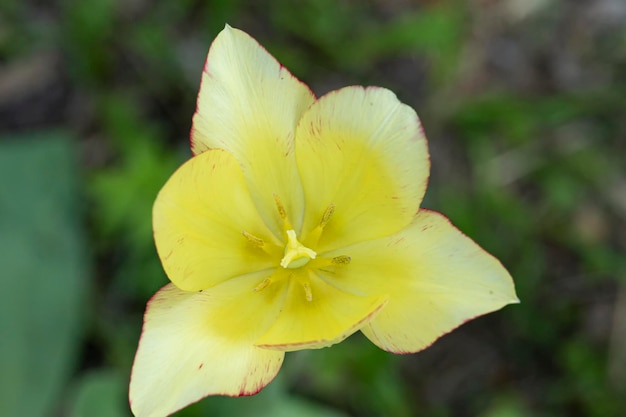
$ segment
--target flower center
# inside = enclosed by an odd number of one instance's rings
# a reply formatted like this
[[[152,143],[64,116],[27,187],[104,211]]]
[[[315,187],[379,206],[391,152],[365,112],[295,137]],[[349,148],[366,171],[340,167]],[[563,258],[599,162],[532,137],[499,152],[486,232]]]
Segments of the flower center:
[[[285,247],[284,256],[279,264],[284,268],[294,269],[306,265],[311,259],[315,259],[317,255],[316,252],[311,249],[304,246],[298,241],[295,230],[287,230],[286,232],[288,241]]]
[[[295,279],[302,287],[305,299],[309,302],[313,301],[314,296],[309,273],[305,268],[299,271],[294,271],[307,265],[310,261],[315,260],[307,268],[329,271],[350,264],[351,257],[343,255],[330,258],[323,257],[318,258],[316,252],[299,241],[296,232],[288,219],[286,210],[278,196],[274,195],[278,213],[283,221],[283,230],[287,239],[284,249],[284,254],[280,262],[281,268],[277,268],[273,273],[258,284],[253,290],[259,293],[274,283],[284,280]],[[319,239],[323,230],[336,210],[334,204],[330,204],[323,214],[319,223],[302,239],[310,246],[315,246]],[[270,254],[263,240],[245,231],[241,232],[252,246],[264,250]]]

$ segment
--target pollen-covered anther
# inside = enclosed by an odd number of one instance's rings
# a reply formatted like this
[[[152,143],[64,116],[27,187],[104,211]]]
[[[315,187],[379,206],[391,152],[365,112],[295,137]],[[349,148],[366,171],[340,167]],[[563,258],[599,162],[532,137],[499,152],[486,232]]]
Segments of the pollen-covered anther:
[[[286,219],[287,216],[286,211],[279,196],[275,194],[274,193],[274,198],[277,208],[279,214],[282,219]]]
[[[277,194],[274,194],[274,199],[276,204],[277,210],[281,219],[283,220],[283,231],[288,231],[286,230],[292,229],[292,226],[287,215],[287,212],[280,198]]]
[[[338,268],[346,266],[350,264],[352,259],[350,256],[345,255],[341,255],[336,257],[328,258],[323,256],[317,258],[311,266],[313,268],[322,270],[333,274],[337,267]]]
[[[303,245],[298,241],[295,230],[291,229],[286,231],[287,237],[287,243],[285,247],[284,256],[279,264],[284,268],[289,268],[291,269],[298,268],[307,264],[312,259],[316,259],[317,253],[311,249]]]
[[[309,282],[305,282],[301,284],[304,290],[305,295],[305,299],[310,302],[314,299],[313,298],[311,287]]]
[[[350,256],[342,255],[341,256],[333,257],[331,261],[333,265],[347,265],[351,262],[351,258]]]
[[[242,234],[248,241],[250,243],[254,246],[259,248],[263,247],[265,243],[262,239],[255,236],[244,230],[243,229]]]
[[[326,209],[323,214],[321,219],[317,226],[314,227],[311,231],[305,238],[305,242],[310,245],[314,245],[317,244],[322,234],[325,227],[329,222],[335,211],[335,206],[332,202]]]
[[[320,228],[324,228],[334,213],[335,209],[335,205],[331,203],[325,211],[319,224]]]
[[[257,292],[261,291],[269,286],[272,282],[273,281],[269,278],[266,278],[258,285],[254,288],[254,291]]]

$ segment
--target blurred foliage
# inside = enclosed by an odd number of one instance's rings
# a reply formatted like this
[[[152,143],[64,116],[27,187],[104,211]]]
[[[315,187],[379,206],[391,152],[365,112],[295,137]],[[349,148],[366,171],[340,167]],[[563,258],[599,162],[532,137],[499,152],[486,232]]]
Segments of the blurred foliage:
[[[79,379],[76,384],[76,388],[71,401],[72,405],[69,411],[68,415],[72,417],[123,417],[128,415],[125,399],[125,395],[127,388],[127,384],[126,377],[113,370],[97,370],[95,371],[85,372]]]
[[[80,220],[80,205],[76,195],[79,185],[75,152],[69,139],[62,133],[49,133],[37,135],[23,135],[0,142],[0,248],[3,255],[2,290],[0,294],[0,333],[4,335],[0,348],[0,415],[46,417],[54,409],[76,364],[75,358],[81,342],[80,332],[85,320],[81,313],[87,296],[85,277],[88,273],[88,253]]]
[[[152,242],[151,209],[156,194],[172,172],[188,157],[188,134],[202,67],[211,40],[226,23],[246,30],[318,94],[352,83],[389,86],[420,114],[430,141],[433,174],[424,206],[443,211],[463,231],[500,259],[513,275],[522,304],[468,323],[417,355],[395,356],[381,351],[358,335],[331,349],[290,353],[278,379],[254,398],[208,398],[176,414],[182,417],[219,416],[366,416],[479,417],[558,416],[620,417],[626,415],[626,369],[626,336],[616,311],[626,298],[626,268],[626,5],[618,0],[568,1],[400,0],[286,0],[249,2],[220,0],[162,2],[101,0],[44,2],[7,0],[0,5],[0,210],[0,260],[4,266],[1,333],[13,335],[2,342],[0,416],[127,416],[126,387],[146,300],[166,281]],[[53,244],[42,248],[41,230]]]

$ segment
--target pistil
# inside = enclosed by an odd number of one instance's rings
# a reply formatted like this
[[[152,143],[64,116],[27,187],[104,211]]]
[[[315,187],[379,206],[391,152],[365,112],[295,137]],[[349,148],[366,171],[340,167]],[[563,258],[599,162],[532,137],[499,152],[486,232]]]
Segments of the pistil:
[[[317,255],[315,251],[301,244],[297,239],[296,232],[292,229],[286,232],[288,240],[285,249],[284,256],[279,264],[284,268],[289,268],[291,269],[298,268],[307,264],[311,259],[315,259]]]

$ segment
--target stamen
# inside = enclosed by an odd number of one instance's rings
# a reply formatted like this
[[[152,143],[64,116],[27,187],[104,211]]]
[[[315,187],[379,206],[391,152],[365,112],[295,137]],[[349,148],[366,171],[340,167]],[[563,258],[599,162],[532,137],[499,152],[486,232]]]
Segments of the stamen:
[[[243,229],[242,234],[252,245],[253,245],[260,248],[264,246],[265,242],[262,239],[255,236],[244,230]]]
[[[272,282],[273,281],[269,278],[267,278],[254,288],[254,291],[257,292],[261,291],[269,286]]]
[[[332,258],[332,264],[337,265],[347,265],[351,262],[351,258],[350,256],[342,255],[340,256],[339,256]]]
[[[334,273],[337,269],[336,268],[347,266],[351,263],[351,257],[346,255],[342,255],[331,258],[319,257],[312,261],[311,268],[315,269],[319,269],[330,273]]]
[[[286,210],[280,198],[277,194],[274,194],[274,198],[279,215],[283,221],[283,231],[286,231],[293,228],[288,218]]]
[[[274,194],[274,199],[280,216],[284,221],[287,217],[286,211],[278,195]]]
[[[318,225],[310,231],[310,232],[304,239],[304,241],[307,245],[314,246],[318,243],[324,228],[328,223],[333,215],[335,211],[335,206],[332,202],[327,208],[323,214],[321,219]]]
[[[329,221],[335,211],[335,205],[331,203],[325,211],[319,224],[320,228],[324,228]]]
[[[305,297],[307,301],[311,302],[313,298],[312,293],[311,287],[309,282],[305,282],[301,284],[303,288],[305,293]]]

